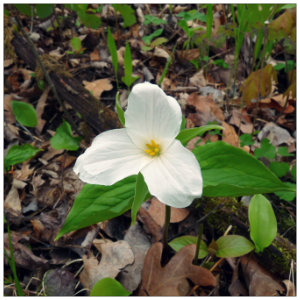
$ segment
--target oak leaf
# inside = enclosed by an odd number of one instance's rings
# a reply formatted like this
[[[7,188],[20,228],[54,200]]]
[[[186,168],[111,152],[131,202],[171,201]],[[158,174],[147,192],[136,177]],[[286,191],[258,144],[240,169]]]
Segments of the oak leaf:
[[[188,294],[189,290],[188,286],[189,286],[187,279],[191,280],[195,285],[204,286],[216,286],[216,279],[210,271],[200,266],[193,265],[192,262],[194,255],[196,246],[192,244],[184,247],[177,252],[168,263],[165,267],[161,267],[161,259],[163,247],[162,243],[154,243],[150,248],[145,259],[142,277],[142,282],[139,294],[141,296],[184,296]]]

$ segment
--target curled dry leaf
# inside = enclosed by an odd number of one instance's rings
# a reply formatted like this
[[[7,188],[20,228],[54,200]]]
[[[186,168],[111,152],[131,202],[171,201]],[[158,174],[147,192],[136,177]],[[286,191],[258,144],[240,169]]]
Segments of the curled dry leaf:
[[[111,84],[109,79],[105,78],[106,79],[100,79],[92,82],[86,81],[84,79],[83,83],[86,89],[90,91],[96,99],[100,99],[101,95],[103,91],[110,91],[113,87]]]
[[[99,263],[96,257],[92,256],[88,257],[85,254],[83,257],[84,268],[80,275],[80,280],[84,287],[91,289],[95,283],[101,279],[106,277],[115,278],[124,267],[134,262],[134,256],[131,249],[129,245],[126,241],[122,240],[115,242],[105,242],[102,240],[94,240],[94,244],[96,248],[100,251],[102,255]]]
[[[8,194],[5,199],[4,204],[4,208],[6,212],[8,212],[14,216],[17,217],[21,215],[21,208],[22,210],[21,204],[21,200],[19,196],[18,189],[22,189],[28,184],[24,182],[16,179],[14,179],[12,185],[12,186]]]
[[[36,111],[37,115],[38,123],[36,127],[39,132],[41,133],[42,130],[46,121],[47,120],[42,119],[42,115],[44,111],[45,106],[48,95],[50,91],[50,87],[48,86],[43,92],[39,99],[36,107]]]
[[[205,78],[203,69],[199,71],[192,76],[189,80],[190,84],[193,86],[195,86],[199,88],[199,87],[203,87],[206,86],[207,82],[206,83],[206,78]]]
[[[189,290],[189,285],[187,279],[191,280],[195,284],[201,286],[216,286],[216,279],[210,271],[200,266],[193,265],[192,262],[194,255],[196,246],[192,244],[184,247],[177,252],[168,263],[165,267],[161,267],[161,259],[163,247],[162,243],[154,243],[150,248],[145,259],[142,277],[142,282],[139,294],[141,296],[184,296],[188,294]]]
[[[148,212],[152,218],[156,223],[162,227],[164,226],[165,218],[165,205],[156,198],[154,196],[151,200],[151,203],[149,207]],[[177,223],[182,221],[188,216],[189,212],[189,210],[185,208],[177,208],[171,207],[171,217],[170,222],[173,223]]]
[[[278,281],[274,279],[274,277],[266,270],[260,266],[254,258],[248,256],[244,256],[240,258],[240,262],[242,267],[244,278],[248,287],[249,292],[249,296],[279,296],[278,292],[282,294],[284,291],[284,289]]]

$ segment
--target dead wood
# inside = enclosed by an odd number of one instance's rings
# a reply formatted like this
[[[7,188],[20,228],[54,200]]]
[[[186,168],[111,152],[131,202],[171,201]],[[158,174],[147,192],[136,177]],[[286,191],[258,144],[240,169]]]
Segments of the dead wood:
[[[89,91],[84,88],[81,82],[80,82],[69,73],[63,72],[57,72],[52,70],[48,70],[51,79],[60,98],[67,102],[75,110],[80,113],[88,125],[95,130],[96,133],[113,128],[120,128],[121,125],[116,113],[92,96]],[[36,59],[25,39],[15,32],[14,37],[11,42],[18,57],[24,61],[32,70],[36,70]],[[62,68],[58,68],[58,70]]]

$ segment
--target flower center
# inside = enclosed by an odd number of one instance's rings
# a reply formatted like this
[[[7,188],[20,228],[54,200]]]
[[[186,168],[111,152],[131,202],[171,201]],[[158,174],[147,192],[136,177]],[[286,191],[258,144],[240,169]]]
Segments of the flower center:
[[[157,156],[160,154],[160,148],[159,144],[157,144],[153,141],[155,140],[150,140],[151,144],[146,144],[147,149],[144,150],[145,152],[146,153],[152,157]]]

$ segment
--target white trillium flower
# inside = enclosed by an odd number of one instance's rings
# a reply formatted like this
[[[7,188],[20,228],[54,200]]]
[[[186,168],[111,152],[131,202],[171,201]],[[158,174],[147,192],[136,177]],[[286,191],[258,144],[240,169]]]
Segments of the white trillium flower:
[[[175,139],[179,132],[182,120],[182,114],[178,102],[172,97],[166,95],[160,87],[145,81],[134,86],[128,98],[128,107],[125,113],[125,128],[107,131],[96,136],[91,145],[83,154],[79,156],[74,166],[74,170],[81,180],[90,184],[111,185],[131,175],[141,172],[148,187],[150,194],[156,197],[164,204],[175,207],[180,208],[189,206],[194,198],[202,196],[202,179],[200,167],[193,153],[184,147],[181,142]]]

